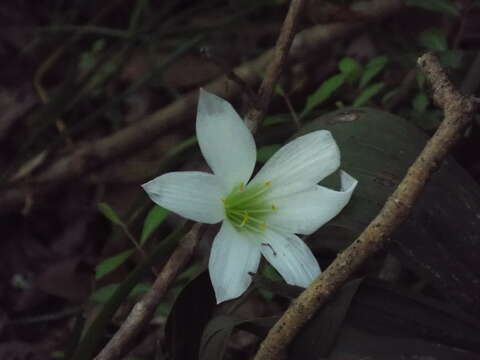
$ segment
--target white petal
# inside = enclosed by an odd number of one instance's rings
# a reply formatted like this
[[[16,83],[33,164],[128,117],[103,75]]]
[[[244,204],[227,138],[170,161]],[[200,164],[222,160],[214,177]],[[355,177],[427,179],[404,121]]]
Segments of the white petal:
[[[317,261],[308,247],[300,238],[293,234],[278,232],[267,228],[263,235],[261,246],[261,251],[263,255],[274,268],[278,271],[288,284],[306,287],[320,274],[320,268]]]
[[[142,185],[143,188],[154,202],[161,206],[186,218],[203,223],[216,223],[220,221],[224,218],[224,207],[221,201],[222,197],[225,193],[225,189],[220,179],[216,176],[211,174],[200,172],[171,172],[158,177]]]
[[[305,190],[317,183],[337,169],[340,163],[340,153],[337,145],[330,132],[325,130],[320,130],[308,134],[295,139],[278,150],[267,162],[251,182],[253,184],[258,184],[272,181],[270,193],[274,196],[282,196]]]
[[[251,276],[249,272],[253,273],[257,271],[260,259],[260,254],[259,243],[245,236],[244,233],[237,232],[228,221],[224,221],[220,230],[214,240],[211,251],[209,262],[209,271],[216,297],[218,303],[238,297],[247,289],[251,282]]]
[[[230,188],[243,182],[247,183],[251,176],[256,162],[256,148],[253,136],[232,106],[225,100],[202,89],[201,88],[199,99],[196,124],[196,131],[200,148],[203,155],[213,172],[224,180],[226,185]]]
[[[273,204],[277,207],[276,211],[270,215],[267,221],[268,223],[281,228],[289,232],[304,234],[311,234],[337,215],[346,205],[349,201],[356,186],[358,181],[345,172],[341,170],[341,191],[336,191],[317,185],[312,189],[285,197],[272,200]]]

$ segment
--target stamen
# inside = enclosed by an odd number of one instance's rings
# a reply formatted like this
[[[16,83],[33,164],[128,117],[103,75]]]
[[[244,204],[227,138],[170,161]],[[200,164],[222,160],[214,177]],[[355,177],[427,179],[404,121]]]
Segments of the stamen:
[[[275,211],[279,208],[275,205],[272,205],[271,207],[273,211]]]
[[[240,225],[240,227],[243,227],[245,225],[249,218],[249,216],[248,212],[245,212],[244,218],[243,219]]]
[[[267,227],[266,216],[277,209],[276,205],[269,204],[263,193],[268,191],[272,183],[270,180],[262,184],[250,186],[246,186],[244,181],[235,186],[227,197],[221,200],[224,206],[226,218],[237,231],[249,231],[259,233],[264,232]]]
[[[255,223],[261,225],[264,223],[266,222],[264,220],[260,220],[256,218],[252,217],[249,217],[249,221],[253,223]]]
[[[244,228],[254,232],[261,233],[262,231],[255,227],[247,224],[244,227]]]

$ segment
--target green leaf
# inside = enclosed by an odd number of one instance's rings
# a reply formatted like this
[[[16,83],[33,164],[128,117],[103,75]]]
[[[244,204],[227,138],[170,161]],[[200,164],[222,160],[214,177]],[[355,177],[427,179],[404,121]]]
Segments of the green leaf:
[[[323,82],[321,86],[311,95],[307,98],[307,102],[301,116],[305,116],[318,106],[328,99],[336,90],[342,86],[345,81],[345,73],[335,75]]]
[[[107,274],[111,272],[117,268],[125,262],[135,250],[130,249],[119,253],[113,256],[109,257],[96,266],[95,273],[95,279],[98,280]]]
[[[360,88],[364,88],[375,76],[381,72],[387,63],[389,59],[385,56],[380,56],[372,59],[369,62],[366,66],[364,71],[360,80],[360,85],[359,83]]]
[[[420,278],[425,279],[446,299],[470,311],[479,311],[475,306],[480,290],[479,254],[468,250],[480,247],[478,237],[472,237],[480,225],[480,220],[477,216],[480,211],[480,189],[475,180],[450,157],[433,175],[414,208],[408,221],[402,224],[392,236],[390,251],[395,247],[394,257],[403,256],[400,261]],[[426,141],[425,133],[411,122],[388,113],[364,107],[351,109],[347,108],[333,113],[326,114],[305,125],[300,135],[319,129],[331,131],[342,153],[342,169],[358,179],[358,186],[351,200],[341,213],[309,238],[309,247],[315,252],[343,250],[377,214],[423,148]],[[344,122],[346,115],[356,117],[355,121]],[[328,187],[336,185],[326,180],[320,184]],[[434,112],[429,110],[425,112],[422,118]]]
[[[450,0],[405,0],[405,4],[408,6],[412,6],[422,8],[426,10],[437,12],[453,16],[459,16],[459,11],[456,5]]]
[[[345,57],[340,60],[339,64],[339,68],[342,74],[344,74],[347,81],[352,81],[358,78],[360,75],[362,71],[362,66],[354,59],[350,57]]]
[[[419,36],[419,41],[421,45],[428,49],[433,51],[442,52],[448,50],[447,36],[445,30],[438,28],[433,28],[422,32]]]
[[[377,83],[370,86],[365,89],[356,99],[353,105],[355,107],[361,106],[365,104],[368,100],[380,92],[383,88],[385,84],[382,81],[381,83]]]
[[[125,227],[125,225],[118,215],[117,215],[115,211],[111,206],[104,202],[102,202],[98,204],[98,210],[108,219],[113,223],[120,226]]]
[[[150,236],[162,223],[168,215],[169,211],[159,206],[153,206],[147,215],[145,219],[141,236],[140,245],[143,245]]]
[[[416,95],[412,102],[412,105],[415,111],[422,113],[426,110],[429,104],[429,100],[426,94],[422,92]]]
[[[272,144],[274,145],[268,145],[260,147],[257,151],[257,161],[261,163],[265,163],[274,153],[280,149],[281,145],[277,144]]]

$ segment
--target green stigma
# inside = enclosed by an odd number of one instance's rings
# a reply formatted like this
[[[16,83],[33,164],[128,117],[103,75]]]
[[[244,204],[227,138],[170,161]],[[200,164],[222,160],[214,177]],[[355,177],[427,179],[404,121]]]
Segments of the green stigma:
[[[267,224],[265,220],[268,214],[277,210],[276,206],[267,202],[265,194],[271,185],[270,181],[260,185],[247,186],[243,183],[235,187],[227,197],[222,200],[225,210],[227,220],[239,231],[247,230],[257,232],[261,232],[265,231]]]

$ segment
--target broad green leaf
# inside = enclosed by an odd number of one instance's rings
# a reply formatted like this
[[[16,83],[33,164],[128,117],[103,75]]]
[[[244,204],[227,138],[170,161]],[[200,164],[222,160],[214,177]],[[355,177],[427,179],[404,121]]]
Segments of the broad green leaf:
[[[480,290],[480,254],[470,250],[480,247],[479,236],[472,236],[480,226],[480,220],[477,215],[480,211],[480,189],[475,180],[450,157],[434,174],[415,205],[408,220],[400,226],[392,236],[390,251],[395,250],[395,257],[401,256],[401,263],[420,278],[425,279],[447,300],[469,311],[477,311],[478,297]],[[342,169],[358,179],[358,186],[349,203],[342,212],[310,237],[308,243],[314,252],[340,251],[352,241],[378,213],[423,148],[427,139],[424,132],[411,122],[388,113],[368,108],[347,108],[323,116],[305,126],[300,135],[319,129],[330,130],[342,152]],[[321,185],[335,188],[339,176],[323,180]],[[354,120],[345,123],[346,115]],[[425,114],[434,113],[426,110]]]
[[[356,107],[364,105],[367,101],[380,92],[383,88],[385,84],[382,82],[380,83],[372,84],[372,85],[368,87],[358,96],[353,104],[354,107]]]
[[[448,50],[447,36],[445,30],[438,28],[433,28],[422,32],[419,36],[419,41],[421,45],[428,49],[433,51],[442,52]]]
[[[362,71],[362,67],[358,61],[350,57],[345,57],[340,60],[339,64],[339,68],[342,74],[344,74],[347,81],[353,81],[359,77]]]
[[[345,74],[337,74],[328,79],[311,95],[307,98],[307,102],[301,116],[305,116],[318,106],[328,99],[336,90],[342,86],[345,81]]]
[[[372,59],[369,62],[366,66],[359,83],[360,88],[364,88],[375,76],[381,72],[387,63],[389,59],[385,56],[380,56]]]
[[[429,100],[426,94],[422,92],[419,92],[415,97],[412,102],[412,105],[415,111],[422,113],[426,110],[429,104]]]
[[[151,209],[148,213],[145,219],[141,236],[140,245],[143,245],[150,236],[162,223],[168,215],[169,211],[159,206],[155,205]]]
[[[450,0],[405,0],[405,4],[408,6],[412,6],[422,8],[426,10],[438,12],[453,16],[459,16],[459,11],[455,3]]]
[[[102,202],[98,204],[98,210],[108,219],[113,223],[120,226],[125,227],[124,223],[120,218],[115,211],[111,206],[104,202]]]
[[[96,266],[95,275],[95,279],[98,280],[107,274],[111,272],[117,268],[125,262],[130,256],[134,252],[133,248],[119,253],[104,260],[98,265]]]
[[[274,145],[267,145],[260,147],[257,151],[257,161],[261,163],[265,163],[274,153],[280,149],[281,145],[277,144],[272,144]]]

